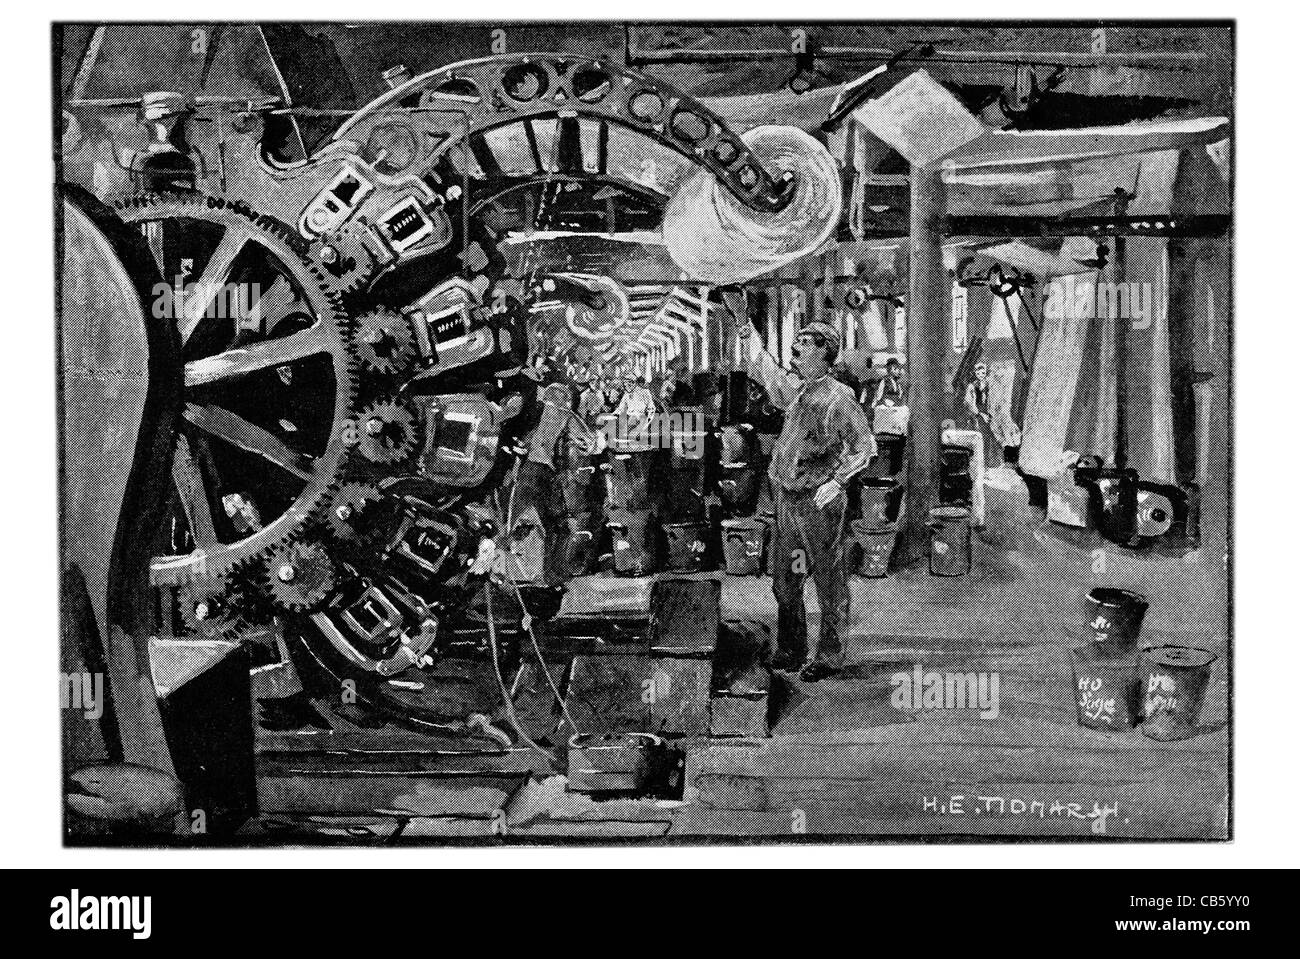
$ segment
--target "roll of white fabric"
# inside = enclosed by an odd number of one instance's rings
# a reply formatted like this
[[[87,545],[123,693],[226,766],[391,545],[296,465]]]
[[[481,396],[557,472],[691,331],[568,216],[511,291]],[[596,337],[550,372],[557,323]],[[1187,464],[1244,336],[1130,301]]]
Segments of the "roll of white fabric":
[[[815,251],[831,237],[840,217],[842,199],[839,167],[825,147],[810,135],[794,127],[767,124],[740,135],[759,163],[775,178],[789,172],[794,178],[793,194],[783,208],[773,214],[748,208],[718,183],[713,174],[701,166],[685,179],[668,203],[663,220],[663,232],[668,252],[687,278],[713,284],[740,283],[760,276]]]

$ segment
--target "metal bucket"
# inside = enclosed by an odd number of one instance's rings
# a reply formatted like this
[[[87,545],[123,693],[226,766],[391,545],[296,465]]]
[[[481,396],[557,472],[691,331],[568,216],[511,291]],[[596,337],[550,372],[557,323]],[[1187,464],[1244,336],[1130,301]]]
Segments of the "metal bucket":
[[[882,527],[876,527],[864,520],[854,520],[851,524],[852,534],[860,549],[860,556],[857,569],[860,576],[878,578],[887,576],[897,537],[897,527],[893,524]]]
[[[751,515],[757,506],[760,478],[759,470],[748,464],[726,464],[722,468],[722,476],[718,483],[720,497],[726,515],[733,517],[743,517]]]
[[[708,524],[701,522],[667,523],[663,528],[666,540],[666,569],[677,572],[698,572],[704,570],[707,566],[708,547],[707,542]]]
[[[761,559],[765,526],[760,520],[744,519],[723,520],[723,544],[725,567],[727,574],[741,576],[758,575],[761,570]]]
[[[1120,588],[1105,586],[1092,589],[1087,595],[1088,625],[1093,634],[1093,640],[1107,649],[1117,652],[1136,652],[1143,619],[1148,607],[1145,597],[1140,594]]]
[[[572,465],[566,468],[561,475],[561,482],[565,507],[570,513],[583,513],[592,510],[599,500],[599,488],[597,467],[590,464]]]
[[[1216,655],[1204,649],[1171,645],[1144,650],[1141,655],[1140,678],[1142,698],[1142,732],[1149,738],[1161,741],[1170,741],[1190,738],[1197,733],[1200,710]]]
[[[562,562],[566,574],[570,577],[587,575],[593,568],[596,557],[596,546],[594,534],[590,530],[579,529],[570,532],[565,543]]]
[[[753,458],[756,447],[754,429],[746,423],[738,426],[725,426],[720,432],[721,447],[720,452],[720,461],[723,466],[748,464]]]
[[[869,477],[861,480],[861,520],[877,530],[896,522],[903,492],[903,487],[891,479]]]
[[[958,576],[968,574],[971,564],[971,534],[969,510],[957,507],[940,507],[931,510],[927,523],[930,530],[930,573],[937,576]]]
[[[1115,731],[1132,729],[1138,721],[1139,682],[1137,658],[1133,655],[1110,655],[1094,642],[1070,651],[1070,656],[1078,717],[1081,726],[1102,730]]]
[[[613,557],[613,568],[616,574],[635,577],[650,575],[658,571],[657,531],[652,527],[652,514],[647,510],[619,511],[606,525],[609,530]]]
[[[650,500],[650,487],[652,455],[647,452],[614,454],[606,467],[606,504],[615,509],[638,510],[648,507]]]
[[[868,466],[864,475],[880,478],[893,477],[902,471],[906,437],[879,433],[875,437],[877,448],[877,454]]]
[[[578,734],[570,737],[568,756],[568,790],[580,792],[644,792],[650,787],[663,767],[664,743],[660,737],[647,733],[606,733],[602,734]]]

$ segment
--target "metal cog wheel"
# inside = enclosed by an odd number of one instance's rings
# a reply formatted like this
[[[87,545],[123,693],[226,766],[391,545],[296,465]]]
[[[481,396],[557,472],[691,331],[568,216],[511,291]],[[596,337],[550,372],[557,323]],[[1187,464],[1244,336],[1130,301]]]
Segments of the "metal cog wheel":
[[[380,271],[380,266],[372,252],[356,237],[345,232],[314,240],[310,245],[310,254],[331,291],[344,295],[355,293],[365,288]]]
[[[284,544],[270,551],[264,560],[265,579],[272,601],[278,608],[291,613],[306,613],[315,611],[327,602],[338,584],[339,573],[337,565],[322,544],[307,539]]]
[[[395,399],[383,399],[373,403],[358,414],[358,434],[357,451],[365,460],[374,465],[389,466],[404,461],[416,451],[419,439],[419,419],[416,413]]]
[[[381,308],[365,314],[358,318],[354,335],[354,348],[359,361],[367,371],[383,376],[399,376],[408,372],[414,363],[417,356],[414,333],[409,320],[397,313]]]
[[[326,518],[333,533],[341,541],[354,544],[372,543],[381,538],[388,532],[396,511],[392,501],[373,484],[360,482],[347,482],[342,485],[331,498]]]
[[[225,583],[193,583],[178,590],[177,601],[182,620],[190,632],[204,639],[236,639],[252,624],[246,615],[245,601],[235,588]]]
[[[188,266],[195,272],[177,280],[187,292],[164,321],[175,324],[182,349],[183,411],[173,469],[180,505],[175,516],[188,531],[188,539],[170,544],[171,555],[155,556],[150,567],[153,585],[214,585],[242,564],[258,560],[302,530],[323,508],[348,458],[343,434],[350,428],[359,378],[358,363],[352,352],[353,325],[336,286],[321,270],[306,241],[277,219],[258,213],[241,200],[197,193],[149,193],[118,198],[113,205],[122,221],[141,227],[165,277]],[[320,376],[322,401],[307,406],[329,422],[304,423],[300,414],[248,408],[249,385],[277,375],[285,383]],[[265,491],[248,479],[242,488],[223,484],[240,461],[271,466],[275,478],[285,475],[284,490],[273,505],[259,504],[256,524],[231,514],[231,504]],[[219,291],[246,286],[263,291],[256,312],[264,315],[254,331],[217,309]],[[211,458],[199,448],[210,449],[225,459],[225,469],[204,468]]]

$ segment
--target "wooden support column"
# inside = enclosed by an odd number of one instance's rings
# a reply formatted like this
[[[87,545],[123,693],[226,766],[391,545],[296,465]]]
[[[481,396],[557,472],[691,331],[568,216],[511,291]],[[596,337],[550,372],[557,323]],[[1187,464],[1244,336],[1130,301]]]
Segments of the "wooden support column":
[[[1113,360],[1114,364],[1114,404],[1113,421],[1114,427],[1113,462],[1116,468],[1123,469],[1128,465],[1128,434],[1128,321],[1122,318],[1114,324]],[[1127,245],[1124,236],[1116,236],[1112,256],[1115,283],[1124,283],[1127,278]],[[1116,216],[1124,216],[1130,197],[1123,190],[1116,190]]]
[[[951,299],[949,279],[943,261],[941,226],[946,204],[945,187],[940,170],[913,166],[911,174],[911,206],[907,346],[910,415],[905,528],[902,532],[905,563],[920,561],[928,554],[927,512],[939,502],[941,451],[941,424],[948,414],[945,353]]]

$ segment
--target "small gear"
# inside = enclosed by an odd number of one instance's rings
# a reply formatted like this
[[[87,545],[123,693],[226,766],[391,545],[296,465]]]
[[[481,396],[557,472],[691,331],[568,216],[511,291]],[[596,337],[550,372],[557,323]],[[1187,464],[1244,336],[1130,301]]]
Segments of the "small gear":
[[[365,369],[380,376],[399,376],[409,371],[417,356],[414,334],[409,321],[399,314],[383,309],[378,309],[362,316],[357,322],[354,337],[354,348],[358,358]]]
[[[266,582],[273,602],[280,608],[291,613],[305,613],[317,610],[330,598],[338,582],[338,568],[322,544],[310,541],[296,541],[274,548],[264,561]]]
[[[385,399],[374,402],[358,415],[359,424],[357,450],[364,459],[375,465],[391,465],[401,462],[413,454],[418,445],[418,415],[395,399]]]
[[[355,236],[346,231],[313,241],[310,246],[310,255],[331,291],[344,295],[354,293],[366,287],[381,269],[370,249]]]
[[[382,537],[388,532],[396,512],[393,502],[371,483],[350,482],[342,485],[331,499],[326,518],[335,536],[341,541],[358,544],[373,542]]]
[[[226,583],[193,583],[178,590],[177,601],[181,618],[190,632],[204,639],[227,639],[236,638],[251,625],[246,616],[246,604],[236,589]]]

